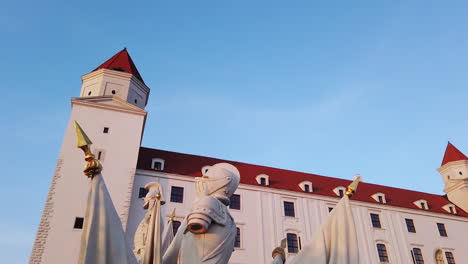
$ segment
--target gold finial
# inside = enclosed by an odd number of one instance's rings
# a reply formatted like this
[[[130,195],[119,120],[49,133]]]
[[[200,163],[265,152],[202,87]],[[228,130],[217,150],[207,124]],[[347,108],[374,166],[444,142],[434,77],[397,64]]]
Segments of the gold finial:
[[[345,194],[350,198],[354,195],[358,187],[358,185],[361,180],[361,176],[359,175],[355,175],[354,180],[347,188],[347,190]]]
[[[170,216],[169,217],[169,221],[173,222],[176,216],[175,211],[176,213],[176,208],[174,208]]]
[[[91,141],[83,130],[80,126],[76,121],[74,121],[74,125],[76,132],[77,143],[77,147],[83,150],[85,155],[85,159],[87,162],[85,166],[84,172],[87,176],[91,178],[102,171],[102,166],[100,162],[96,159],[95,158],[91,151],[91,146],[92,142]]]

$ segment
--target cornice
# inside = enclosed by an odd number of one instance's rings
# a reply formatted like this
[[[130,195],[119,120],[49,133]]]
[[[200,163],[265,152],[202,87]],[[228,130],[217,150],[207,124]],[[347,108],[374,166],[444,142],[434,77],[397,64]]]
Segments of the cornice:
[[[468,160],[458,160],[460,161],[455,161],[449,162],[437,169],[438,172],[441,172],[449,168],[450,167],[460,165],[468,165]]]
[[[147,116],[147,111],[133,105],[117,97],[113,96],[96,96],[92,97],[84,97],[72,98],[71,101],[72,106],[75,105],[79,105],[91,107],[101,109],[109,110],[119,112],[128,113],[143,116]],[[101,102],[111,102],[114,104],[105,104]]]
[[[106,69],[103,68],[89,73],[81,76],[82,82],[91,79],[98,77],[102,75],[108,76],[129,81],[144,92],[149,93],[150,90],[148,86],[147,86],[132,74],[130,73]]]

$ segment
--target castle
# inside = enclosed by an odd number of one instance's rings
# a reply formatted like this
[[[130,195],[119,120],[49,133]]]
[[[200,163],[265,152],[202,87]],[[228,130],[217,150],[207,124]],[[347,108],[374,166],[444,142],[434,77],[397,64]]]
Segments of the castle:
[[[94,143],[93,151],[104,166],[103,175],[126,234],[128,242],[132,243],[135,231],[144,214],[142,197],[146,195],[145,184],[156,180],[161,184],[166,198],[166,204],[162,206],[162,215],[167,219],[175,207],[176,213],[175,230],[188,212],[195,197],[194,178],[202,175],[204,167],[220,162],[228,162],[237,167],[241,174],[241,184],[231,199],[230,211],[236,222],[237,227],[236,248],[229,263],[271,263],[271,250],[276,247],[282,238],[287,238],[287,257],[292,258],[319,228],[321,224],[345,192],[350,181],[317,175],[213,158],[142,147],[141,143],[147,113],[145,109],[150,91],[125,48],[95,69],[82,77],[82,87],[79,97],[71,99],[72,110],[30,259],[30,263],[73,263],[78,259],[79,247],[89,181],[82,173],[82,152],[76,148],[73,121],[78,120]],[[357,230],[361,264],[383,263],[448,264],[467,262],[468,257],[468,157],[449,142],[439,171],[445,184],[444,196],[366,183],[361,183],[358,191],[351,202]]]

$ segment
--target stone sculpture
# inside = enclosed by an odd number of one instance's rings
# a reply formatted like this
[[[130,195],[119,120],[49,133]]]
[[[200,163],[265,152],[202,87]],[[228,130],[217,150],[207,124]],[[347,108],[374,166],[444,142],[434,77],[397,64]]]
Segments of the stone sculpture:
[[[139,264],[157,264],[161,263],[162,254],[161,251],[161,233],[162,227],[161,210],[160,205],[165,203],[161,186],[158,182],[153,182],[146,184],[144,188],[149,190],[144,199],[144,209],[147,209],[147,213],[139,225],[135,233],[134,240],[134,252]]]
[[[163,264],[196,264],[200,263],[215,264],[227,264],[234,249],[235,238],[237,232],[235,223],[227,208],[229,204],[230,198],[237,188],[240,181],[240,174],[236,167],[227,163],[218,163],[202,171],[202,177],[196,178],[196,188],[197,198],[192,207],[190,212],[184,220],[175,236],[173,241],[164,255],[163,260]]]

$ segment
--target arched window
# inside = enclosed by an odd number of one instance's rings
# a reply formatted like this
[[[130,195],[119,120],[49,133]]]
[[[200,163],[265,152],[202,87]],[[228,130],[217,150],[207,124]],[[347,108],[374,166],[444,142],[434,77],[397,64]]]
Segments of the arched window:
[[[298,239],[297,234],[291,233],[287,233],[287,241],[288,253],[298,253],[299,251]]]
[[[380,263],[388,263],[389,261],[389,259],[387,251],[385,244],[379,243],[375,246],[377,246],[377,249]]]
[[[164,160],[159,158],[154,158],[152,159],[151,168],[155,170],[160,171],[164,170]]]
[[[240,229],[239,227],[236,228],[237,230],[235,241],[234,247],[236,248],[240,248],[241,246],[241,236],[240,238],[241,234]]]

